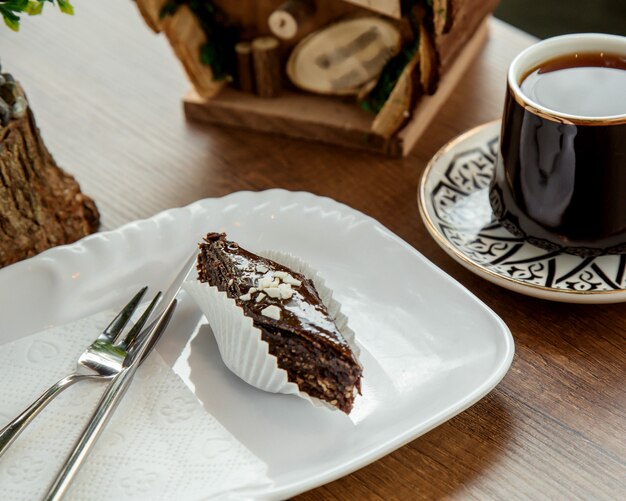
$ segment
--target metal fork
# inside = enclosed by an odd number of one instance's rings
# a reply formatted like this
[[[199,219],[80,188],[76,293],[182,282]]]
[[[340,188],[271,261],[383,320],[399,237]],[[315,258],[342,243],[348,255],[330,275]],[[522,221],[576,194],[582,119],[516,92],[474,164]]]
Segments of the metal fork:
[[[142,329],[159,300],[161,296],[160,291],[155,297],[140,318],[122,339],[118,342],[122,332],[137,308],[148,287],[143,287],[119,313],[86,350],[80,355],[75,372],[63,378],[54,384],[13,420],[0,431],[0,457],[35,417],[46,407],[48,403],[64,390],[78,381],[87,380],[111,381],[123,368],[125,360],[132,356],[135,347],[141,347]]]

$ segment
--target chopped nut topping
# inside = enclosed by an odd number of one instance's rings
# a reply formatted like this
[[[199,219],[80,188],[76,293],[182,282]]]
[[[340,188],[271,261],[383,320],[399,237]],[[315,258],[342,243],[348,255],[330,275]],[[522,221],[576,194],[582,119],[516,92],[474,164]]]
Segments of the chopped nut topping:
[[[264,293],[260,292],[257,296],[255,300],[256,303],[258,303],[262,301],[266,296]]]
[[[270,270],[265,266],[260,264],[258,265],[256,265],[256,271],[260,273],[265,273]]]
[[[233,282],[234,284],[234,280],[232,277],[228,282],[228,286],[232,286]]]
[[[251,299],[251,295],[248,293],[245,294],[240,296],[239,295],[239,299],[243,301],[249,301]]]
[[[263,290],[265,291],[265,292],[269,297],[274,298],[279,298],[281,297],[281,293],[279,288],[277,287],[271,287]]]
[[[258,290],[263,290],[270,298],[289,299],[293,296],[294,292],[291,287],[292,285],[297,286],[301,286],[301,281],[296,279],[288,273],[283,271],[276,271],[260,278],[258,282],[258,289],[252,287],[249,292],[252,293]]]
[[[281,315],[281,311],[279,307],[275,305],[269,305],[261,311],[261,314],[269,318],[271,318],[275,320],[280,320]]]
[[[284,283],[296,286],[301,286],[301,281],[297,279],[296,279],[289,274],[287,274],[287,276],[283,278],[283,281]]]
[[[279,293],[280,292],[281,299],[289,299],[293,296],[294,292],[291,288],[290,284],[283,283],[278,286]]]
[[[248,291],[249,294],[255,294],[253,293],[257,292],[257,288],[253,287],[251,287]]]
[[[273,281],[273,280],[271,276],[265,276],[260,279],[258,284],[258,288],[260,289],[264,289],[270,287]]]

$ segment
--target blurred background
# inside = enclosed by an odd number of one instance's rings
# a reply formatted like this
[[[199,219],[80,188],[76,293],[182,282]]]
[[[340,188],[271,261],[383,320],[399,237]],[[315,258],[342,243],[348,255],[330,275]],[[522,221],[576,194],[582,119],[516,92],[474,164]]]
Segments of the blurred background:
[[[618,34],[626,37],[626,0],[502,0],[495,12],[495,16],[529,33],[541,38],[576,32],[598,32]]]

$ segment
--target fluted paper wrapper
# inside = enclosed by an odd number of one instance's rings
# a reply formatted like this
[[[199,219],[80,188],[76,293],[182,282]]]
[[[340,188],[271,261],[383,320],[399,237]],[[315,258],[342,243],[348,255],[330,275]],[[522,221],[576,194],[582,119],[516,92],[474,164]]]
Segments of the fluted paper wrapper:
[[[234,373],[249,384],[262,390],[274,393],[294,394],[309,401],[314,405],[336,410],[335,406],[300,391],[296,384],[288,381],[287,372],[278,366],[276,357],[269,353],[269,344],[261,339],[261,330],[254,326],[251,318],[244,315],[243,309],[236,305],[234,300],[213,286],[200,282],[194,278],[186,281],[183,287],[195,300],[203,312],[212,328],[222,358],[226,366]],[[341,311],[341,304],[333,297],[332,290],[327,286],[317,271],[300,259],[290,254],[277,251],[266,251],[257,254],[263,257],[270,259],[312,280],[322,301],[357,359],[360,352],[355,340],[355,334],[348,326],[348,319]]]

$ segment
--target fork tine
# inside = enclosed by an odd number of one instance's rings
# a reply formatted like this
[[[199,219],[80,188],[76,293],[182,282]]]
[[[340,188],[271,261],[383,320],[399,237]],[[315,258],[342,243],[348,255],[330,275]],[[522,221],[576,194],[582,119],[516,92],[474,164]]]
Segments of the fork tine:
[[[142,331],[129,346],[127,351],[129,355],[124,361],[124,367],[132,364],[137,357],[141,354],[140,364],[147,358],[160,339],[161,336],[166,329],[173,314],[178,304],[178,300],[174,299],[165,311],[158,315],[157,318],[146,327]],[[144,345],[147,346],[142,350]]]
[[[149,287],[144,286],[129,302],[103,331],[100,338],[113,342],[117,336],[121,333],[137,308],[141,300]]]
[[[164,331],[165,331],[174,312],[174,311],[178,305],[178,300],[174,299],[166,311],[161,319],[154,320],[160,323],[159,329],[150,341],[146,349],[142,358],[142,361],[148,356],[160,339]]]
[[[126,335],[123,340],[119,343],[118,347],[124,350],[128,349],[129,345],[131,345],[135,339],[141,332],[143,327],[147,320],[159,301],[162,295],[163,294],[159,291],[154,298],[150,304],[139,319]]]

